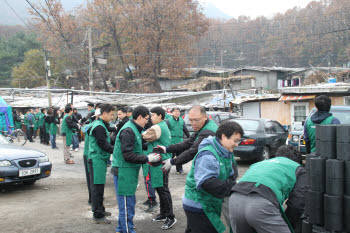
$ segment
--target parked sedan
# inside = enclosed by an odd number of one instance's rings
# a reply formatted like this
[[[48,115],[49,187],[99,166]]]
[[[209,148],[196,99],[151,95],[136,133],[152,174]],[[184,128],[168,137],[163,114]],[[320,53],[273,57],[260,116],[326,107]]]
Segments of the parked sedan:
[[[15,184],[17,183],[34,184],[36,180],[43,178],[49,177],[51,173],[52,165],[48,158],[44,153],[34,150],[11,144],[10,145],[4,136],[0,135],[0,186],[6,184]]]
[[[242,160],[259,160],[257,161],[268,159],[272,157],[280,146],[284,145],[288,136],[288,131],[284,129],[282,125],[276,121],[264,119],[254,119],[236,118],[229,121],[234,121],[241,125],[244,131],[244,135],[240,144],[236,148],[235,146],[234,155]]]

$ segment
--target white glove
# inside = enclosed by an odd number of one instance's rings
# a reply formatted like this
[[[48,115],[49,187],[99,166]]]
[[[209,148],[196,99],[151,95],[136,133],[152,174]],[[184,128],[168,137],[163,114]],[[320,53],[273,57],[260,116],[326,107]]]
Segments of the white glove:
[[[148,162],[152,163],[157,162],[161,160],[161,158],[160,154],[152,153],[151,153],[147,156],[148,158]]]
[[[161,153],[166,153],[166,147],[165,146],[157,145],[157,147],[162,149],[164,151]]]
[[[163,172],[169,172],[171,168],[172,164],[171,165],[170,159],[166,159],[168,160],[163,161],[163,165],[162,168]]]

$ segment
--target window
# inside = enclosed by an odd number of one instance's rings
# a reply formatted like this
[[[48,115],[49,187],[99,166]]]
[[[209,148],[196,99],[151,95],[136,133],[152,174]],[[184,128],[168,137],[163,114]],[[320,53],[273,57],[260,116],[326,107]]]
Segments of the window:
[[[292,106],[292,122],[301,122],[306,120],[308,114],[308,110],[309,104],[307,103],[294,103]]]

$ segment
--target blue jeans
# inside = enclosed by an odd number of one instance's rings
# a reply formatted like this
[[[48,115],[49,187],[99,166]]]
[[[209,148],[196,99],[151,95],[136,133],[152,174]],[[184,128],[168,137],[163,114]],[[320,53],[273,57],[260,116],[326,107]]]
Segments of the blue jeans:
[[[74,133],[73,132],[72,138],[73,150],[77,148],[79,148],[79,142],[78,135]]]
[[[56,134],[50,134],[50,142],[52,149],[56,148]]]
[[[118,221],[118,225],[116,229],[116,232],[125,233],[136,233],[134,227],[133,218],[135,214],[135,211],[136,199],[135,195],[130,196],[126,196],[118,195],[118,176],[114,176],[114,180],[116,195],[118,203],[119,213]]]

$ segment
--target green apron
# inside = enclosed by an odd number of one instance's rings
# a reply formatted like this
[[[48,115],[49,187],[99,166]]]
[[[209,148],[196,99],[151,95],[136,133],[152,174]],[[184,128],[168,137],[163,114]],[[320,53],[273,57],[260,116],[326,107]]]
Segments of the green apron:
[[[316,150],[316,124],[309,118],[306,123],[306,125],[308,136],[310,142],[310,146],[311,152],[315,152]],[[327,125],[331,124],[331,123],[334,118],[333,116],[330,116],[328,117],[322,121],[319,125]]]
[[[89,157],[92,161],[93,173],[93,183],[96,184],[105,184],[106,180],[107,164],[107,162],[110,158],[110,154],[107,152],[103,150],[98,146],[96,138],[92,135],[93,130],[98,126],[102,126],[105,130],[107,138],[108,143],[110,143],[110,137],[109,133],[102,120],[98,119],[93,122],[91,128],[89,136]]]
[[[148,173],[149,171],[151,175],[151,183],[153,188],[163,187],[163,178],[162,163],[158,166],[151,166],[147,163],[142,165],[143,171],[143,175],[147,177]],[[146,154],[152,153],[154,147],[158,146],[156,145],[161,145],[166,147],[171,144],[171,135],[167,125],[165,121],[163,121],[157,124],[161,129],[161,135],[159,139],[153,142],[150,142],[147,149],[145,153]],[[166,154],[161,154],[162,158],[162,162],[163,161],[172,157],[170,153],[164,153]]]
[[[184,122],[182,118],[180,116],[178,120],[174,120],[176,119],[174,117],[170,116],[168,120],[169,128],[169,129],[171,133],[171,144],[175,144],[179,143],[183,141],[183,130]]]
[[[196,140],[198,139],[199,135],[202,131],[209,130],[215,133],[217,131],[218,127],[216,123],[212,120],[209,120],[202,128],[197,135]]]
[[[138,177],[141,164],[130,163],[125,161],[121,151],[121,143],[119,138],[120,134],[123,130],[127,128],[131,128],[135,136],[135,141],[133,151],[135,154],[142,155],[142,139],[141,135],[136,126],[133,120],[129,120],[129,121],[125,123],[118,133],[116,139],[113,154],[112,167],[118,167],[118,195],[128,196],[135,195],[136,190],[138,182]]]
[[[57,127],[56,123],[52,122],[49,124],[49,134],[52,135],[56,135],[57,133]]]
[[[226,180],[232,172],[232,165],[233,161],[232,160],[233,156],[229,158],[225,158],[218,155],[217,150],[211,145],[209,145],[199,150],[197,154],[193,160],[191,169],[186,179],[185,192],[185,197],[190,200],[200,203],[202,207],[205,214],[208,218],[217,231],[217,232],[221,233],[225,231],[225,226],[220,219],[223,199],[215,197],[212,195],[201,189],[199,191],[196,187],[196,183],[194,177],[195,160],[196,160],[198,154],[203,151],[210,151],[216,158],[220,165],[220,173],[218,179],[222,180]],[[218,143],[215,138],[214,144],[217,145]]]
[[[72,130],[68,127],[66,122],[66,118],[70,116],[67,114],[66,114],[63,119],[61,127],[61,134],[65,133],[66,141],[66,146],[70,146],[72,143]]]
[[[284,211],[283,206],[284,201],[288,198],[290,193],[294,187],[296,182],[296,178],[295,171],[301,165],[287,158],[283,157],[277,157],[275,158],[256,163],[250,166],[239,182],[254,182],[256,187],[262,184],[271,189],[275,194],[278,201],[281,214],[283,218],[286,222],[288,226],[292,233],[295,232],[289,221]]]

